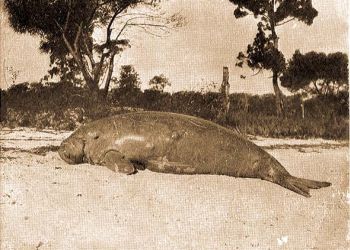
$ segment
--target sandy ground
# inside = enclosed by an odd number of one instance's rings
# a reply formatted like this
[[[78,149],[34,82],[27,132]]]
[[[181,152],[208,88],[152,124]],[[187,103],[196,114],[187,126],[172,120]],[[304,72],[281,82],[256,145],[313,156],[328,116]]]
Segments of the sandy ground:
[[[0,204],[1,222],[0,231],[1,249],[179,249],[348,249],[350,237],[348,230],[349,194],[348,196],[349,171],[348,144],[343,142],[318,140],[299,140],[255,138],[255,142],[263,147],[283,164],[291,174],[301,177],[333,182],[331,187],[312,191],[312,198],[305,198],[271,183],[255,179],[246,179],[221,176],[206,176],[202,175],[188,176],[170,175],[154,173],[147,170],[131,176],[116,174],[105,168],[86,164],[73,166],[67,164],[60,160],[57,152],[32,150],[37,147],[50,146],[58,146],[63,138],[67,137],[71,132],[37,131],[29,129],[21,129],[11,130],[3,128],[0,133],[1,150],[0,167]]]

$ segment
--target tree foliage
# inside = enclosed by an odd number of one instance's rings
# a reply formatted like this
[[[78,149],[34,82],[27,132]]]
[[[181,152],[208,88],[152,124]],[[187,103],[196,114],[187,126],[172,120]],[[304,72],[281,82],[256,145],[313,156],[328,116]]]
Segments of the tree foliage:
[[[104,84],[108,91],[109,83],[113,75],[114,57],[130,45],[125,32],[132,28],[151,33],[152,29],[158,29],[166,33],[170,31],[172,27],[179,25],[181,18],[175,15],[168,17],[153,12],[159,1],[153,0],[54,0],[4,0],[5,8],[9,15],[9,22],[15,31],[35,35],[41,38],[40,50],[50,55],[51,70],[49,72],[51,76],[58,75],[64,80],[72,80],[81,76],[90,90],[96,91]],[[130,12],[137,6],[143,6],[144,12]],[[93,35],[97,32],[103,35],[98,39]]]
[[[142,98],[142,92],[140,88],[141,82],[138,74],[133,65],[123,65],[120,69],[118,80],[116,82],[117,87],[112,90],[112,94],[111,96],[117,105],[123,105],[138,106]]]
[[[311,0],[230,0],[233,4],[238,5],[234,12],[235,17],[238,18],[247,16],[251,12],[255,17],[262,16],[266,18],[270,17],[269,18],[273,17],[274,21],[277,25],[281,24],[286,18],[291,18],[296,19],[310,25],[312,24],[314,18],[317,16],[318,12],[313,8]]]
[[[168,78],[164,76],[164,74],[154,76],[149,82],[149,86],[150,84],[151,89],[158,91],[163,92],[165,87],[167,86],[171,86],[171,84]]]
[[[312,51],[302,55],[298,49],[289,62],[286,70],[281,78],[281,85],[287,88],[294,92],[302,89],[311,94],[323,95],[332,94],[337,94],[341,91],[348,90],[349,81],[348,80],[349,75],[348,70],[348,58],[347,54],[339,52],[327,54],[323,53],[319,53]]]
[[[275,28],[291,21],[296,20],[303,22],[308,25],[312,24],[314,19],[318,14],[317,10],[313,8],[311,0],[231,0],[229,1],[237,6],[234,12],[235,18],[241,18],[250,14],[259,20],[257,24],[258,28],[258,31],[252,44],[249,44],[247,48],[246,53],[240,52],[237,57],[238,61],[236,66],[242,67],[244,63],[254,70],[271,70],[273,73],[272,81],[276,98],[276,105],[277,113],[280,114],[283,109],[282,94],[278,85],[278,78],[285,68],[286,64],[283,54],[278,47],[278,42],[279,38]]]
[[[119,90],[120,89],[122,89],[126,91],[130,91],[136,89],[140,89],[141,82],[138,74],[133,65],[123,65],[120,70],[120,74],[119,79],[117,82]]]
[[[258,24],[258,31],[254,39],[253,43],[248,45],[246,53],[240,52],[237,58],[239,61],[236,65],[240,67],[246,62],[249,67],[255,70],[259,71],[263,69],[270,70],[280,73],[285,69],[285,60],[284,56],[275,46],[272,38],[267,36],[264,30],[264,26],[260,21]]]

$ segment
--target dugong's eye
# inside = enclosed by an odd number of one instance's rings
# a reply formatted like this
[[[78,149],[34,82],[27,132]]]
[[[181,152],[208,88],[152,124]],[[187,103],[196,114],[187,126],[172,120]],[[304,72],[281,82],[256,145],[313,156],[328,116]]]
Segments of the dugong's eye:
[[[99,135],[95,132],[89,132],[88,135],[89,137],[95,140],[99,138]]]
[[[171,134],[171,139],[175,140],[180,138],[181,136],[179,132],[175,131]]]

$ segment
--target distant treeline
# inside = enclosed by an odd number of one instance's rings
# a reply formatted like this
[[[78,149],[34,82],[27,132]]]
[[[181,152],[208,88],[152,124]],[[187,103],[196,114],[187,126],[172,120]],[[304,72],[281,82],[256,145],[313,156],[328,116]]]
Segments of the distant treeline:
[[[77,87],[69,83],[50,83],[43,86],[39,83],[31,84],[25,83],[11,86],[7,91],[1,90],[1,120],[4,125],[11,126],[51,127],[61,129],[73,129],[82,123],[133,109],[164,111],[181,113],[200,117],[217,122],[225,126],[236,129],[247,134],[275,137],[299,137],[348,138],[348,113],[349,107],[348,92],[341,92],[337,95],[321,96],[310,99],[304,103],[306,117],[302,118],[301,99],[299,95],[285,97],[284,104],[285,111],[283,117],[278,117],[275,113],[275,98],[273,94],[259,96],[239,93],[230,95],[230,108],[226,118],[220,117],[221,103],[221,97],[219,93],[213,92],[204,93],[191,91],[183,91],[172,94],[151,89],[143,91],[137,88],[126,91],[117,88],[110,92],[106,101],[91,98],[91,92],[83,88]]]

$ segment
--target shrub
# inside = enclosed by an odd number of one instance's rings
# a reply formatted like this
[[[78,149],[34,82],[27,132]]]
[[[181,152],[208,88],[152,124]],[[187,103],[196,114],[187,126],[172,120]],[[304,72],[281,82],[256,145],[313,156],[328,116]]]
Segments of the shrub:
[[[301,115],[301,99],[299,95],[288,96],[285,100],[285,117],[279,117],[275,116],[275,100],[272,94],[262,96],[243,94],[230,94],[230,108],[226,120],[219,120],[222,100],[220,94],[212,92],[204,93],[189,91],[183,91],[172,94],[155,90],[147,90],[143,92],[139,89],[130,89],[126,92],[116,88],[110,94],[108,100],[104,101],[92,97],[87,89],[77,87],[70,83],[60,82],[43,85],[39,83],[33,84],[25,83],[13,86],[6,91],[1,90],[1,121],[10,126],[31,126],[40,128],[49,127],[59,129],[74,129],[81,124],[104,117],[137,110],[149,110],[173,112],[191,115],[214,121],[231,128],[236,128],[244,133],[269,137],[300,137],[348,138],[348,104],[348,92],[342,92],[335,96],[325,96],[313,98],[305,102],[305,120]]]

